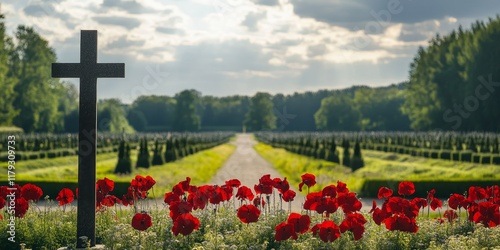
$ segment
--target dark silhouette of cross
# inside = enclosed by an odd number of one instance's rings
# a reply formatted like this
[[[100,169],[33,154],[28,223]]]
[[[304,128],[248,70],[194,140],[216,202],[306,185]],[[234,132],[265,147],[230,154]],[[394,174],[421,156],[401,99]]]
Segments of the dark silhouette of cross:
[[[125,63],[97,63],[97,30],[81,30],[80,63],[52,63],[52,77],[59,78],[80,78],[79,118],[78,179],[77,227],[77,247],[81,248],[85,248],[87,242],[82,241],[84,235],[91,242],[91,246],[95,246],[96,191],[96,162],[97,106],[97,78],[124,78]]]

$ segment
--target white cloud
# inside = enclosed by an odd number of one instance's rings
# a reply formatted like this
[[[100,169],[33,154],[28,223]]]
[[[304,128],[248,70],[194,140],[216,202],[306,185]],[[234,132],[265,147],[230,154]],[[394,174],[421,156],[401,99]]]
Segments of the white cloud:
[[[170,69],[171,75],[155,92],[163,91],[166,95],[185,88],[195,88],[217,95],[236,93],[242,94],[259,91],[279,91],[284,85],[297,89],[308,89],[326,85],[327,81],[343,84],[389,84],[394,79],[406,80],[407,70],[392,71],[388,66],[407,67],[417,49],[438,32],[443,34],[464,23],[467,28],[470,16],[455,6],[452,12],[435,8],[433,13],[415,13],[406,5],[403,13],[393,17],[391,22],[381,24],[380,32],[371,32],[363,29],[368,22],[374,19],[369,13],[352,13],[348,10],[381,10],[387,6],[365,1],[354,3],[326,0],[170,0],[84,0],[80,1],[64,0],[6,0],[1,9],[5,13],[8,32],[12,34],[17,24],[34,25],[56,50],[61,61],[67,62],[79,59],[79,29],[99,29],[99,60],[109,62],[121,60],[134,68],[127,67],[131,72],[123,85],[125,89],[133,88],[145,73],[141,73],[148,64],[161,65]],[[379,75],[363,78],[357,75],[356,70],[369,68]],[[122,95],[114,88],[102,87],[103,95]],[[338,16],[328,15],[328,10],[334,8]],[[325,6],[321,11],[315,12],[313,6]],[[486,18],[480,14],[475,14],[479,18]],[[207,82],[214,85],[206,88]],[[242,87],[230,87],[236,84]],[[359,25],[355,30],[352,25]]]

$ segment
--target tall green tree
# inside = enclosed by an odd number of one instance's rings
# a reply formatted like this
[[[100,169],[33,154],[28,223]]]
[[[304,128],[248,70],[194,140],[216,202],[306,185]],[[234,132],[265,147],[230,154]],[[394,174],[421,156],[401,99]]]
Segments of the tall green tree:
[[[14,45],[11,38],[6,35],[6,31],[4,21],[4,17],[0,12],[0,91],[0,125],[8,126],[12,125],[14,117],[20,112],[14,107],[14,101],[17,95],[14,90],[17,80],[10,67],[12,63],[12,57],[15,52]]]
[[[97,125],[97,129],[100,131],[105,131],[114,133],[127,132],[134,132],[134,130],[127,121],[123,105],[120,100],[116,99],[108,99],[106,100],[101,100],[98,102]]]
[[[251,98],[250,106],[245,118],[244,124],[246,128],[246,130],[251,131],[271,130],[276,128],[276,117],[274,113],[273,107],[272,96],[267,93],[259,92]]]
[[[16,71],[16,75],[20,82],[14,88],[17,95],[13,105],[20,110],[19,114],[14,120],[14,124],[22,128],[27,132],[53,132],[64,127],[62,113],[58,111],[59,103],[59,97],[54,89],[60,84],[58,79],[51,78],[51,63],[56,62],[56,55],[52,48],[49,47],[48,42],[35,32],[33,28],[27,27],[20,25],[16,32],[16,39],[18,43],[16,48],[19,62],[19,67]],[[12,67],[16,69],[17,65]]]
[[[176,95],[176,106],[173,127],[173,131],[195,131],[200,129],[200,117],[198,113],[197,108],[200,98],[201,93],[195,90],[184,90]]]
[[[351,131],[359,129],[359,124],[360,116],[359,111],[355,109],[354,104],[352,98],[345,95],[335,95],[323,99],[321,103],[321,107],[319,109],[314,115],[315,120],[317,129],[324,130],[347,131]]]
[[[129,113],[129,123],[133,125],[136,130],[141,131],[166,131],[172,128],[175,112],[176,102],[175,98],[167,96],[159,96],[154,95],[150,96],[141,96],[136,99],[132,104]],[[145,120],[146,124],[142,124],[142,121],[134,121],[138,116],[142,116]],[[141,120],[143,119],[139,117]]]

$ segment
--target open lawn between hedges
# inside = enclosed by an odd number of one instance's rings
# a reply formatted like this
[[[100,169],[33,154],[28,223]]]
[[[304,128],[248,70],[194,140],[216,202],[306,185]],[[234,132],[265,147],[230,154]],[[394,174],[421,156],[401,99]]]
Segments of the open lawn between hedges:
[[[438,189],[437,196],[448,198],[450,193],[464,193],[470,185],[489,186],[500,183],[500,166],[494,165],[484,165],[473,163],[468,163],[418,157],[368,150],[362,150],[365,166],[353,173],[350,168],[335,163],[295,154],[282,149],[272,147],[259,142],[255,147],[256,151],[265,159],[275,166],[282,175],[290,177],[289,182],[295,186],[302,181],[296,173],[312,172],[316,173],[317,181],[320,186],[340,180],[348,184],[351,189],[366,197],[376,197],[380,186],[395,188],[400,181],[414,181],[416,189],[416,195],[425,196],[430,189]],[[339,155],[342,159],[343,149],[338,146]],[[312,191],[318,191],[314,187]]]

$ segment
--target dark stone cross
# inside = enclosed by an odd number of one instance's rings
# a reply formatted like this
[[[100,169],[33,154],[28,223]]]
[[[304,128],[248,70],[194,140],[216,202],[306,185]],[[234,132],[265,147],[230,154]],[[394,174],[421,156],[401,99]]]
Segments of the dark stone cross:
[[[79,119],[78,178],[77,229],[77,247],[82,248],[86,248],[86,242],[82,242],[82,236],[86,236],[91,243],[91,246],[95,246],[96,202],[96,146],[97,124],[97,78],[124,78],[125,72],[125,63],[97,63],[97,30],[82,30],[81,34],[80,63],[52,63],[52,77],[59,78],[80,78]]]

